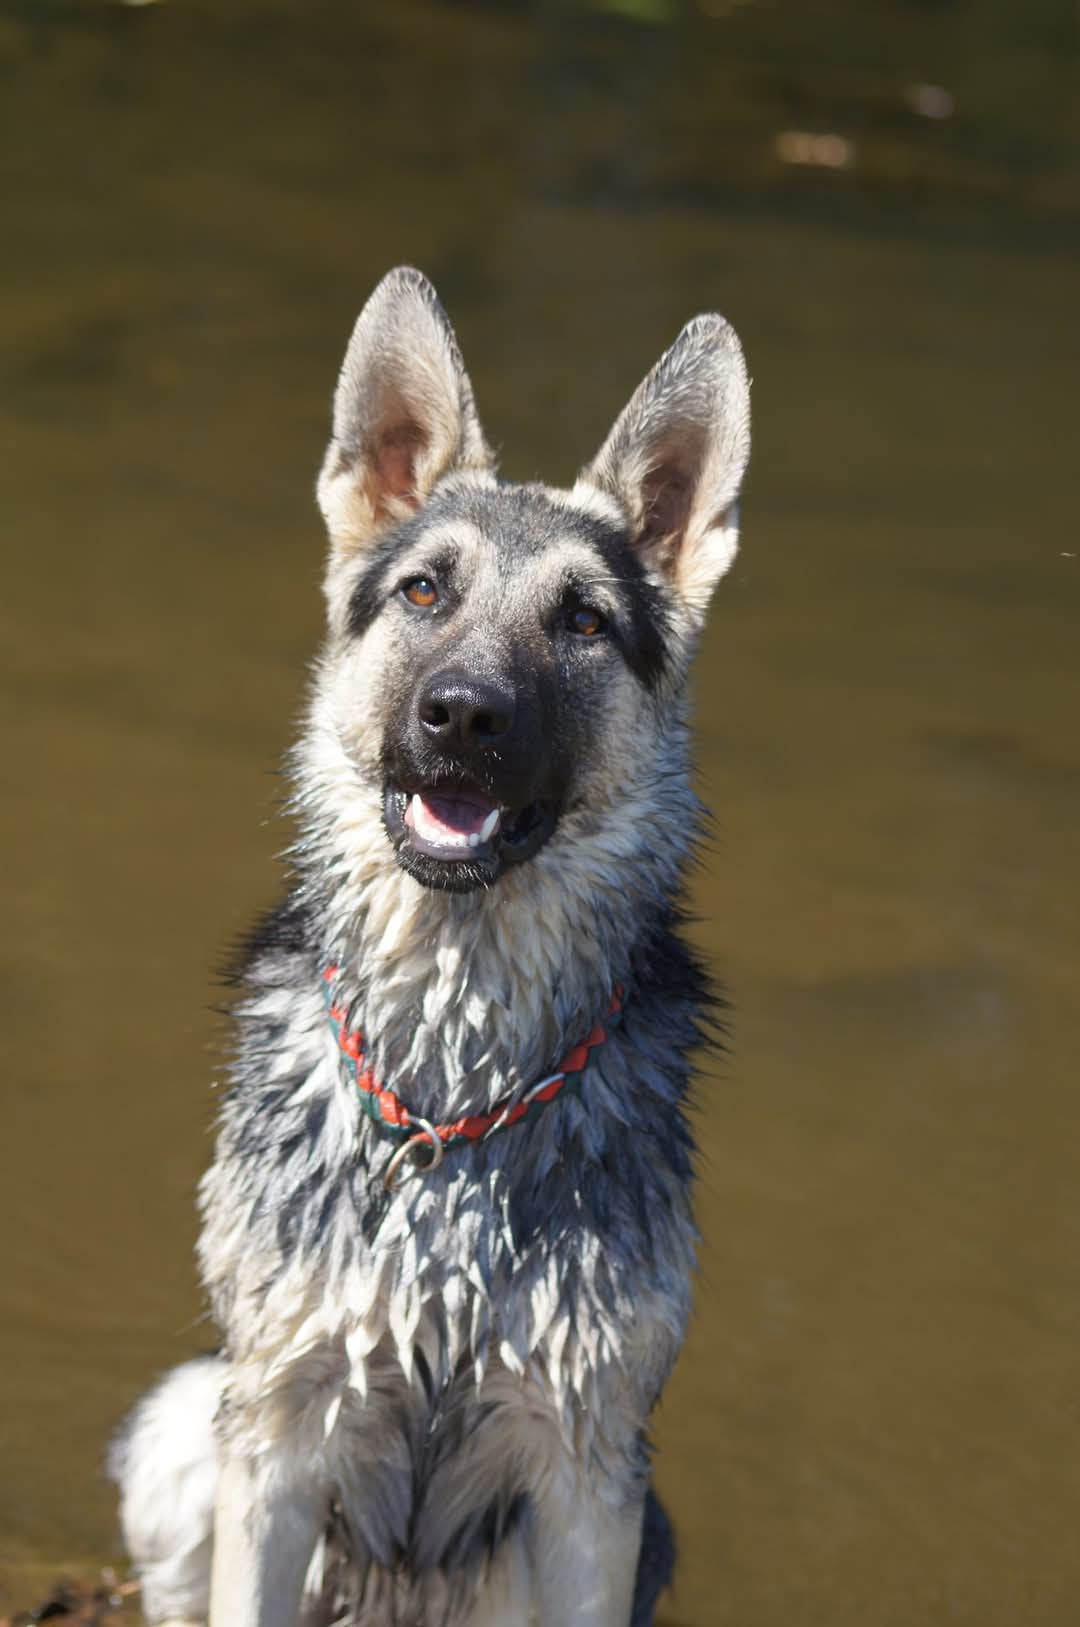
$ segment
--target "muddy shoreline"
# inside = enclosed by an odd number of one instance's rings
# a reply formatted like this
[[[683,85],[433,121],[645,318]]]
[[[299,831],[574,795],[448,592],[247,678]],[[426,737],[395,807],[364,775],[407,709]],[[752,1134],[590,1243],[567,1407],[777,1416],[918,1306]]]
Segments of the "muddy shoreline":
[[[44,1567],[0,1568],[0,1627],[31,1627],[38,1623],[54,1622],[59,1627],[137,1627],[142,1620],[139,1608],[139,1582],[123,1576],[111,1567],[70,1567],[55,1571],[50,1580]]]

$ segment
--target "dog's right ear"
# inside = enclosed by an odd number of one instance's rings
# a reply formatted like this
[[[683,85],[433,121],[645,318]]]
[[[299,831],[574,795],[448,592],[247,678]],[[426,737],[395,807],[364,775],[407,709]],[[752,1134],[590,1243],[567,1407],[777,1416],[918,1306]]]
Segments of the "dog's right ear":
[[[317,485],[317,496],[331,539],[331,565],[340,563],[368,544],[386,525],[404,518],[423,503],[441,477],[455,470],[491,471],[495,462],[481,429],[470,384],[452,328],[431,283],[413,268],[397,268],[382,279],[360,314],[346,352],[334,399],[333,432]]]

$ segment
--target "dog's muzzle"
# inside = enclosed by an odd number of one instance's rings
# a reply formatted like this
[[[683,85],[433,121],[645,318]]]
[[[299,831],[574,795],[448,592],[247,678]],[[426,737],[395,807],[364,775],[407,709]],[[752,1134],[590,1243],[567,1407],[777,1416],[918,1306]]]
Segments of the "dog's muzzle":
[[[543,701],[536,684],[525,689],[504,678],[481,677],[452,668],[424,677],[415,693],[398,748],[387,755],[383,817],[399,863],[422,884],[456,892],[491,885],[507,867],[529,860],[552,835],[562,799],[544,730]]]

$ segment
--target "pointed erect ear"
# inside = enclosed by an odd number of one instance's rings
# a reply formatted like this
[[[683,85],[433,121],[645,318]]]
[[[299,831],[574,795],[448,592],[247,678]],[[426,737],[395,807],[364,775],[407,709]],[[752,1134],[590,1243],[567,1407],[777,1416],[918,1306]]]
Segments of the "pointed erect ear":
[[[439,479],[456,469],[491,470],[494,462],[477,417],[472,390],[451,325],[430,282],[414,268],[399,268],[389,273],[375,289],[358,319],[343,362],[334,401],[333,431],[316,490],[331,539],[334,559],[344,558],[363,546],[388,523],[402,519],[424,502]]]
[[[750,449],[749,384],[742,349],[732,327],[721,317],[711,313],[692,320],[633,395],[594,462],[578,478],[613,498],[628,519],[633,539],[645,562],[662,574],[695,617],[703,616],[712,588],[734,559],[738,535],[737,500]]]

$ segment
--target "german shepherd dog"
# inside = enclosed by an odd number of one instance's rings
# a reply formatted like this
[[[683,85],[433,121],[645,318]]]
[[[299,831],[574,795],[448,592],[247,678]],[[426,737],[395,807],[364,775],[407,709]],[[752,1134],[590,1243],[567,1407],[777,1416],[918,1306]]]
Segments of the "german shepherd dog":
[[[298,826],[292,893],[251,939],[235,1010],[235,1055],[213,1162],[201,1185],[201,1270],[224,1350],[176,1369],[137,1407],[113,1453],[125,1533],[150,1623],[211,1621],[213,1627],[383,1627],[646,1627],[671,1571],[671,1530],[650,1488],[646,1425],[684,1337],[694,1254],[687,1059],[710,1023],[706,979],[679,933],[678,893],[699,818],[689,772],[686,678],[712,589],[736,553],[738,495],[749,454],[749,385],[738,339],[719,315],[696,317],[644,381],[572,489],[500,482],[450,324],[430,283],[405,268],[385,277],[359,317],[341,371],[317,497],[329,531],[328,628],[293,769]]]

